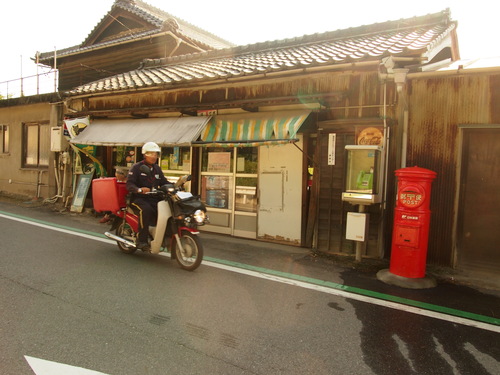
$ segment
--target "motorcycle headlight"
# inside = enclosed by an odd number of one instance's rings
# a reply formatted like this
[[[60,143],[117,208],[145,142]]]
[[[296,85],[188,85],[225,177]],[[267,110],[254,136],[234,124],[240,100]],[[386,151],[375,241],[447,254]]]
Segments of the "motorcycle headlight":
[[[201,224],[204,223],[206,217],[206,213],[204,211],[200,210],[196,210],[194,214],[193,213],[193,217],[197,223],[197,224]]]

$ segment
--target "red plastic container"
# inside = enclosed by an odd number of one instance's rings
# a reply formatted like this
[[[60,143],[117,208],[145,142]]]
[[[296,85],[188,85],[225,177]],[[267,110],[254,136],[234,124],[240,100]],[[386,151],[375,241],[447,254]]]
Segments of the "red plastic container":
[[[118,201],[120,208],[126,207],[126,198],[128,194],[128,191],[126,186],[126,182],[121,182],[117,181]]]
[[[126,197],[127,193],[126,184],[122,182],[117,182],[116,177],[111,177],[105,178],[94,179],[92,182],[92,195],[94,210],[98,212],[108,211],[115,212],[126,206]]]

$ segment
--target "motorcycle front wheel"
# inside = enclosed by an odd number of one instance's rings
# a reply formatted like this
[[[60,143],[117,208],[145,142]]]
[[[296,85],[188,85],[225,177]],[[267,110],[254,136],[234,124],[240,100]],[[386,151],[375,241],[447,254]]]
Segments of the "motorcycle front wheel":
[[[175,254],[176,259],[181,268],[186,269],[184,270],[192,271],[199,267],[201,263],[203,256],[203,248],[200,240],[197,235],[195,235],[188,231],[183,231],[179,238],[182,245],[182,251],[179,247],[176,240],[173,241],[173,250]]]
[[[132,242],[135,242],[134,232],[130,225],[124,220],[122,220],[122,221],[119,225],[116,230],[116,235],[125,239]],[[121,242],[117,241],[117,244],[120,250],[125,253],[130,254],[134,253],[137,249],[136,247],[128,246],[125,244]]]

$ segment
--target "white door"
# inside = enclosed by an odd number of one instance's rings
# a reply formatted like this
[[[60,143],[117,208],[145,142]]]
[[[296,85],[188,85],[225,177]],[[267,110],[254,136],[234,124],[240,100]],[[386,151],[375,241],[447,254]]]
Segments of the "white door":
[[[301,241],[302,176],[302,152],[292,144],[278,146],[261,146],[259,150],[259,197],[258,220],[258,237],[265,239],[284,241],[299,245]],[[296,135],[299,140],[297,144],[302,150],[302,135]]]

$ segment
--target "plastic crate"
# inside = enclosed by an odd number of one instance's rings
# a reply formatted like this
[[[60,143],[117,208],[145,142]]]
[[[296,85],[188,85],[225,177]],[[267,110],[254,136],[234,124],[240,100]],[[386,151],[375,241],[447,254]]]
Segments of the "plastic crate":
[[[117,181],[118,197],[118,201],[120,208],[125,207],[126,207],[127,196],[129,192],[128,191],[126,186],[126,182],[121,182]]]
[[[92,195],[94,210],[98,212],[102,212],[106,211],[115,212],[126,205],[126,188],[125,183],[118,183],[116,177],[110,177],[108,178],[104,178],[94,179],[92,182]]]

